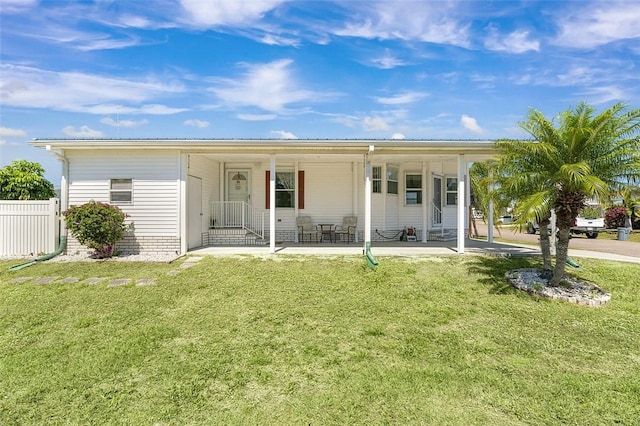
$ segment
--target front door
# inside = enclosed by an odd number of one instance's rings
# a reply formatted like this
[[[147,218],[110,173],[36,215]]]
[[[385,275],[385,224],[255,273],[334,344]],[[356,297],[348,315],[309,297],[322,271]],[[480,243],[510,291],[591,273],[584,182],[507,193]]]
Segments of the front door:
[[[437,175],[433,175],[433,198],[432,221],[432,226],[442,226],[442,177]]]
[[[202,181],[200,178],[192,176],[188,176],[187,202],[188,232],[188,247],[189,249],[202,246],[203,221],[202,202]]]
[[[249,203],[250,199],[250,180],[249,182],[250,175],[248,170],[227,170],[226,174],[227,178],[227,201],[240,201]]]

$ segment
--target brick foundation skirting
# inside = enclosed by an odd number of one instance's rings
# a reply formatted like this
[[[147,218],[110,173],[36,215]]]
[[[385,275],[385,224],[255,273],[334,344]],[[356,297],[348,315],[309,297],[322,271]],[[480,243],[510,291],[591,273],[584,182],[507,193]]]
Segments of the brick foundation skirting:
[[[175,254],[180,252],[180,237],[154,236],[143,236],[137,237],[134,235],[127,235],[116,244],[116,250],[125,255],[142,254]],[[66,254],[70,255],[82,253],[91,252],[92,250],[82,245],[74,238],[70,236],[67,242]]]

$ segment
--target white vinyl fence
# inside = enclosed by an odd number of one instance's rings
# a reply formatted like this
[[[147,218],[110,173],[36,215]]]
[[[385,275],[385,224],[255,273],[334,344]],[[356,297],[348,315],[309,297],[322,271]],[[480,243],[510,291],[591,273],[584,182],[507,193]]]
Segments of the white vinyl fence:
[[[0,201],[0,256],[35,256],[52,252],[57,248],[59,237],[59,199],[53,198],[48,200],[36,201]]]

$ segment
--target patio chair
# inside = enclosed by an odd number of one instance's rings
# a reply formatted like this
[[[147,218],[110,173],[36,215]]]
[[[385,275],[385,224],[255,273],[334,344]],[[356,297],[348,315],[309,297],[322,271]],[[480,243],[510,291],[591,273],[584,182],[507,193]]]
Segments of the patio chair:
[[[347,243],[351,241],[355,242],[355,238],[357,227],[357,216],[347,216],[343,218],[343,225],[336,225],[335,236],[336,234],[336,239],[340,237],[341,241],[345,241],[344,240],[345,235]]]
[[[317,226],[313,225],[311,217],[307,216],[298,216],[296,219],[297,226],[299,239],[300,242],[304,243],[305,237],[307,235],[309,242],[313,238],[317,243],[320,240],[322,233],[320,229]]]

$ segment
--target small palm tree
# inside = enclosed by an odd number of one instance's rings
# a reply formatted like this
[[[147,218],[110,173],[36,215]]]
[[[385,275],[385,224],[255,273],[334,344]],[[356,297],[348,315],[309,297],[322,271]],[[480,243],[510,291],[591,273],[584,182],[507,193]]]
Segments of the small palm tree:
[[[527,121],[520,123],[520,127],[533,137],[533,141],[502,140],[496,144],[502,155],[499,166],[500,176],[504,178],[501,189],[517,200],[518,224],[534,219],[540,224],[541,242],[549,232],[541,227],[548,222],[553,209],[557,219],[557,242],[556,261],[550,285],[558,285],[564,275],[569,245],[570,229],[588,199],[594,198],[605,199],[611,191],[617,191],[631,183],[640,182],[640,139],[637,135],[640,131],[640,109],[628,110],[625,104],[617,103],[596,116],[593,107],[581,103],[575,108],[562,112],[557,118],[557,125],[545,117],[540,111],[531,110]]]

